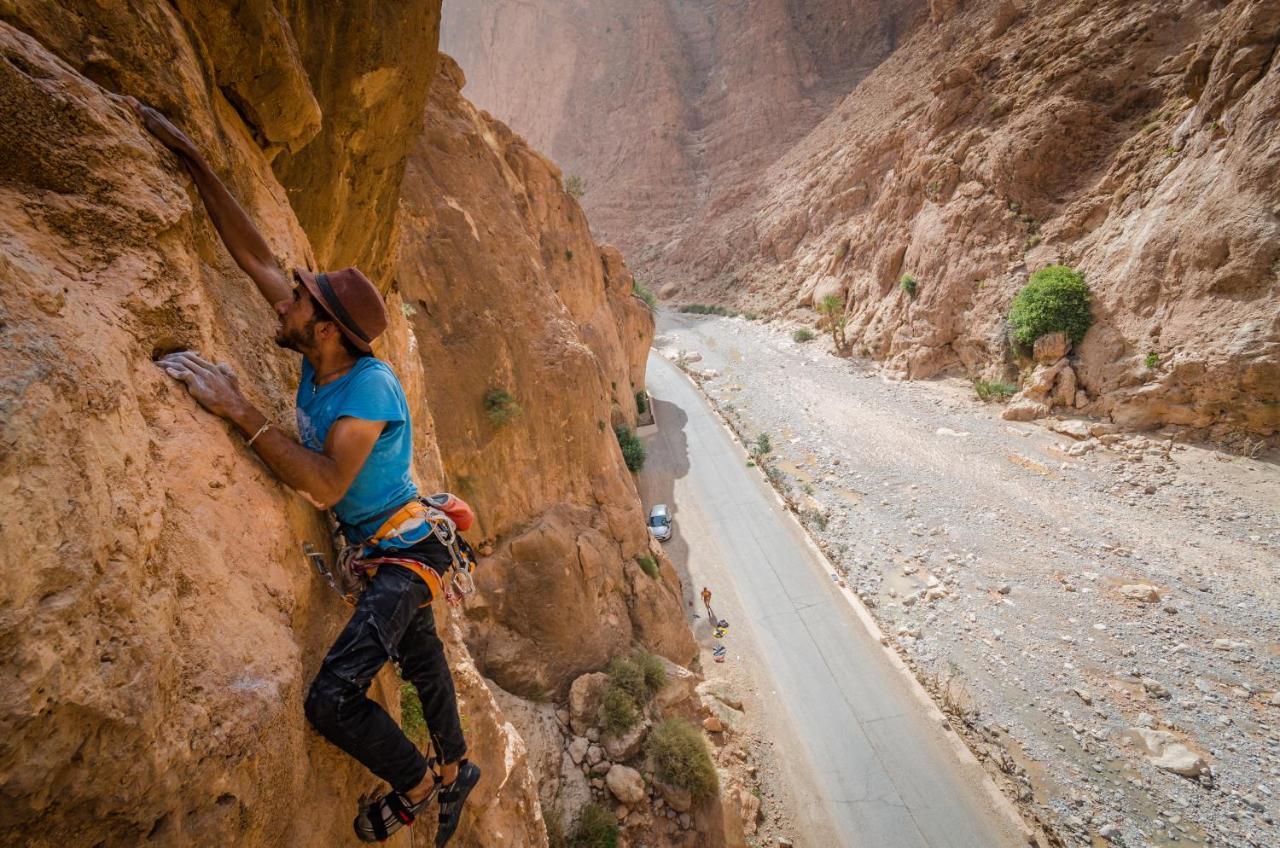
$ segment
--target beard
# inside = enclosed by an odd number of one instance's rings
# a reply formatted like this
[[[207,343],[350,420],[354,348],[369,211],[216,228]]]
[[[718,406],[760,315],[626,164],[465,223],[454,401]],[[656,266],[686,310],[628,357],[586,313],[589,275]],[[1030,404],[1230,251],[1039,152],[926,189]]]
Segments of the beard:
[[[302,330],[293,330],[282,326],[278,329],[274,342],[281,348],[301,353],[315,347],[315,320],[311,320]]]

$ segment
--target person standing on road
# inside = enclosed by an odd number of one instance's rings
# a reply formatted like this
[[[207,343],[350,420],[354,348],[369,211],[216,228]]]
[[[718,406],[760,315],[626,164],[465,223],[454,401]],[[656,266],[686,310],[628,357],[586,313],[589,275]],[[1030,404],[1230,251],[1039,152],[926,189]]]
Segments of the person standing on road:
[[[717,621],[711,607],[711,602],[712,594],[709,588],[704,586],[701,591],[701,598],[707,613],[708,619],[712,621],[713,626]]]
[[[392,549],[399,563],[378,565],[351,618],[325,658],[306,698],[305,715],[318,732],[392,786],[392,791],[361,807],[353,826],[361,841],[379,841],[413,821],[434,796],[439,796],[440,822],[435,845],[443,846],[457,828],[465,799],[480,778],[480,768],[468,761],[454,685],[430,605],[453,561],[450,551],[432,532],[421,533],[423,504],[410,474],[412,451],[411,418],[402,386],[389,366],[372,355],[370,343],[388,326],[385,305],[377,288],[355,267],[317,275],[299,268],[287,275],[256,227],[185,134],[155,110],[129,98],[129,103],[148,131],[178,156],[194,181],[213,224],[236,262],[279,316],[275,343],[304,356],[296,399],[300,444],[246,400],[231,369],[186,350],[162,357],[157,364],[208,411],[234,423],[273,473],[319,508],[332,510],[346,539],[376,553]],[[437,758],[428,761],[381,706],[366,696],[371,680],[388,660],[394,660],[418,691]]]

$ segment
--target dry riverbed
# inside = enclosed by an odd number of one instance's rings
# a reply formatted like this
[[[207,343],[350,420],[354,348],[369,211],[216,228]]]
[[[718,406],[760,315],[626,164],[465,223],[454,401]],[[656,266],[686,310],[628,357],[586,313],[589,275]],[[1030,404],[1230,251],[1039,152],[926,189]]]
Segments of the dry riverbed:
[[[999,419],[999,406],[980,403],[964,380],[893,383],[872,363],[835,358],[821,338],[801,345],[790,338],[792,328],[726,318],[663,314],[655,347],[674,359],[680,350],[697,354],[685,366],[747,443],[767,433],[774,480],[903,654],[961,723],[971,745],[1005,776],[1028,810],[1067,845],[1166,846],[1280,846],[1280,582],[1280,467],[1274,454],[1247,458],[1177,441],[1168,434],[1089,436],[1082,424],[1012,424]]]

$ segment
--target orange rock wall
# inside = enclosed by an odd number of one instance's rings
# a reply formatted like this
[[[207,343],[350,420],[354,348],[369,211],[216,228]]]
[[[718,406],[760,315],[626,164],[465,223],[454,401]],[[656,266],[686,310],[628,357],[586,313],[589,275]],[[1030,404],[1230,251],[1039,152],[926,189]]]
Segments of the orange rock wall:
[[[647,577],[633,559],[650,545],[644,517],[613,432],[613,424],[632,424],[654,323],[617,251],[596,248],[580,207],[561,187],[559,170],[502,124],[480,113],[458,94],[463,78],[455,63],[445,56],[431,96],[424,133],[409,159],[403,196],[400,262],[395,273],[425,365],[425,391],[450,486],[484,506],[479,534],[500,539],[497,551],[480,575],[481,599],[469,607],[472,649],[482,670],[509,691],[525,695],[562,694],[575,674],[597,669],[635,638],[676,662],[687,663],[696,652],[682,615],[677,577],[669,569],[660,582]],[[484,395],[495,388],[510,392],[524,411],[504,426],[494,426],[485,412]]]
[[[234,367],[249,398],[289,428],[297,360],[273,345],[274,316],[223,249],[184,170],[141,129],[116,94],[133,94],[164,109],[187,129],[284,260],[320,267],[359,261],[387,291],[393,324],[377,350],[400,374],[415,412],[416,476],[428,489],[470,466],[476,504],[500,551],[482,571],[489,583],[473,619],[440,616],[473,749],[487,776],[453,845],[543,845],[547,839],[522,740],[496,704],[464,641],[494,621],[511,536],[553,505],[568,545],[614,521],[617,532],[600,545],[615,577],[592,582],[582,615],[619,615],[636,638],[655,644],[682,619],[663,582],[636,593],[622,580],[623,558],[643,543],[640,510],[609,433],[586,446],[563,447],[574,428],[542,417],[582,407],[592,416],[628,420],[652,321],[632,305],[625,268],[606,264],[590,241],[573,241],[591,269],[574,281],[543,273],[510,278],[484,254],[470,268],[433,266],[431,256],[417,256],[415,278],[398,265],[400,190],[407,152],[419,141],[436,54],[439,1],[400,4],[390,20],[383,4],[197,3],[65,4],[0,2],[0,507],[0,843],[31,845],[301,845],[346,843],[356,794],[373,784],[369,774],[308,729],[301,711],[305,689],[349,611],[301,560],[302,541],[324,545],[325,530],[315,510],[278,483],[228,426],[204,412],[151,362],[154,354],[184,346]],[[487,459],[456,428],[473,417],[493,361],[443,390],[438,363],[458,355],[407,307],[436,300],[446,271],[497,314],[512,384],[537,386],[528,365],[568,359],[558,397],[528,402],[524,418],[562,483],[545,485],[538,467]],[[464,146],[472,117],[458,100],[453,118],[438,116],[432,144]],[[564,201],[541,180],[513,192],[512,205],[534,208]],[[518,295],[553,310],[552,319],[528,329]],[[394,709],[397,685],[388,671],[374,692]],[[493,446],[507,462],[534,461],[537,453]],[[551,215],[529,219],[529,239],[555,226]],[[422,186],[406,190],[406,204],[436,202]],[[485,212],[472,220],[481,232],[507,226]],[[446,238],[445,230],[418,229],[423,240]],[[563,303],[544,289],[565,286]]]

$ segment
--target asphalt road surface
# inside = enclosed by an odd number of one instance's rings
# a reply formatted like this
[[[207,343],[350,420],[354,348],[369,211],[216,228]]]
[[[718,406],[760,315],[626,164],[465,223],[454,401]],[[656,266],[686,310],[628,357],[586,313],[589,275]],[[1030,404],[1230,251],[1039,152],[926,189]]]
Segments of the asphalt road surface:
[[[835,844],[860,848],[994,848],[1025,844],[1008,818],[997,809],[976,763],[962,761],[932,710],[917,697],[906,674],[867,631],[798,526],[687,378],[660,356],[650,354],[648,384],[660,429],[647,439],[648,457],[641,482],[646,509],[656,501],[670,504],[676,534],[665,546],[685,582],[688,600],[704,585],[712,585],[717,616],[732,617],[728,643],[749,647],[755,656],[730,655],[733,662],[750,662],[774,727],[785,726],[782,749],[775,751],[795,779],[791,794],[809,833],[830,834]]]

